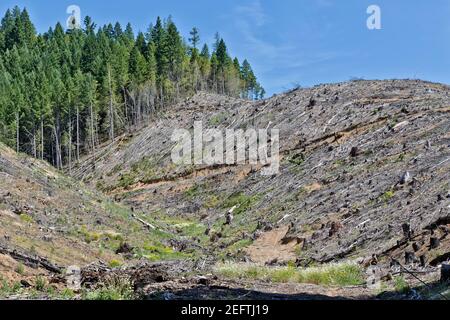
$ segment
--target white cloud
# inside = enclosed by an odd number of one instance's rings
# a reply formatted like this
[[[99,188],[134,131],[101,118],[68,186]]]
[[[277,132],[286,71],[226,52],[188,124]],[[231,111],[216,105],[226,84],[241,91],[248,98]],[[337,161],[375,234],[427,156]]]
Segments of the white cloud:
[[[232,14],[227,17],[233,21],[235,30],[242,40],[245,56],[249,58],[258,75],[263,82],[263,85],[269,88],[281,88],[288,87],[298,81],[303,69],[311,66],[329,61],[348,54],[343,52],[322,50],[306,45],[302,38],[309,38],[309,26],[304,23],[304,29],[294,29],[287,31],[277,29],[278,25],[275,19],[271,19],[270,13],[268,13],[264,10],[263,3],[259,0],[254,1],[237,6],[233,9]],[[326,32],[327,26],[321,25],[322,29],[314,29],[314,38],[318,39],[322,36],[321,32]],[[329,6],[333,4],[328,0],[316,0],[316,5],[321,6]],[[269,35],[267,30],[271,30]]]
[[[234,24],[241,34],[245,42],[247,49],[252,51],[253,55],[259,56],[264,63],[260,63],[262,71],[267,71],[277,67],[283,67],[298,68],[333,58],[335,54],[331,52],[320,52],[316,53],[312,56],[305,55],[303,49],[299,47],[298,42],[288,37],[281,41],[277,41],[273,38],[268,40],[260,36],[264,31],[265,28],[270,28],[270,18],[265,12],[260,0],[256,0],[248,4],[237,6],[234,10]],[[321,4],[325,4],[327,0],[320,0]]]
[[[244,5],[240,5],[235,8],[235,13],[239,16],[244,16],[250,19],[255,25],[259,27],[263,26],[266,22],[267,17],[264,11],[261,3],[260,0],[256,0],[251,3]]]

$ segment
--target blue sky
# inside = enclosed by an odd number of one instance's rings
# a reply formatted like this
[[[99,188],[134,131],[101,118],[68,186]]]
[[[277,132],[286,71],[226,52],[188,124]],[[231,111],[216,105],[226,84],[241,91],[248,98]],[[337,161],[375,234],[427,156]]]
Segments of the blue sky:
[[[44,32],[58,21],[65,22],[67,18],[66,9],[70,4],[77,4],[81,9],[82,16],[91,15],[98,25],[117,20],[122,23],[131,22],[136,30],[145,31],[158,15],[164,17],[171,15],[182,33],[187,39],[189,30],[195,25],[200,29],[202,40],[210,44],[217,30],[226,41],[231,54],[250,61],[260,81],[270,95],[290,88],[294,85],[309,86],[320,83],[343,81],[355,76],[367,79],[406,78],[417,78],[450,84],[450,0],[421,1],[399,0],[230,0],[215,1],[207,0],[184,1],[167,0],[163,1],[143,0],[111,1],[101,0],[38,0],[1,0],[0,7],[2,14],[7,8],[16,5],[27,8],[39,32]],[[368,30],[366,26],[367,15],[366,10],[371,3],[381,7],[382,30]]]

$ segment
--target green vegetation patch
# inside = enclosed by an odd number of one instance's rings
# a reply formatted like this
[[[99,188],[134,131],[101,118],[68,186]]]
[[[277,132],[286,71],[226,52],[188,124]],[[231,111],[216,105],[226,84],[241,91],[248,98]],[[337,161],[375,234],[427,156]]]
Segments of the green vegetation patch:
[[[250,279],[256,279],[269,281],[279,283],[306,283],[329,286],[343,286],[360,285],[365,282],[362,268],[356,264],[350,263],[333,264],[302,269],[291,266],[283,267],[270,267],[253,264],[243,264],[225,263],[217,265],[213,270],[218,274],[227,278]]]
[[[394,278],[394,287],[397,292],[405,294],[409,292],[411,290],[410,286],[403,276],[398,276]]]
[[[141,248],[136,248],[135,253],[140,257],[146,258],[150,261],[173,260],[182,259],[186,259],[190,257],[190,255],[186,253],[174,251],[173,248],[164,245],[159,243],[147,243]]]
[[[133,289],[132,285],[130,280],[117,277],[116,278],[110,279],[107,283],[103,284],[96,289],[91,291],[84,291],[81,297],[85,300],[115,300],[113,301],[122,300],[132,300],[136,298]]]
[[[229,116],[227,113],[218,113],[220,114],[216,114],[210,118],[209,123],[212,126],[216,126],[220,125],[220,124],[225,122]]]
[[[386,203],[390,201],[395,195],[395,191],[392,189],[390,189],[380,196],[380,200],[383,202],[387,202]]]
[[[250,196],[247,195],[241,192],[239,193],[235,193],[233,194],[224,201],[221,206],[222,209],[230,209],[236,206],[237,206],[233,213],[236,215],[242,214],[252,207],[253,205],[257,203],[260,198],[258,195]]]

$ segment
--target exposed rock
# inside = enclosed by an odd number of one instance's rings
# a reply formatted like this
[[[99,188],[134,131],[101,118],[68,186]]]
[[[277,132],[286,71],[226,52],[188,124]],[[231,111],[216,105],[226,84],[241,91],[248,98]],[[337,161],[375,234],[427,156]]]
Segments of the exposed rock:
[[[75,292],[78,292],[81,288],[81,268],[78,266],[68,266],[65,273],[67,287]]]

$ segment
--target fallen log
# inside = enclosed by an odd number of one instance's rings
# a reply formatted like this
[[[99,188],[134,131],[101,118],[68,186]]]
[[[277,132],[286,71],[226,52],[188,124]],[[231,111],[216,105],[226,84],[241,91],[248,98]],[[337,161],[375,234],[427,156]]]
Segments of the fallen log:
[[[149,229],[156,230],[157,228],[151,224],[147,222],[133,214],[132,213],[132,217],[136,220],[143,224],[143,225]]]
[[[46,259],[38,256],[31,256],[20,252],[16,250],[12,250],[2,246],[0,246],[0,254],[3,254],[11,256],[14,259],[21,262],[25,265],[32,268],[38,268],[40,267],[49,271],[53,273],[60,274],[62,273],[62,268],[50,262]]]

